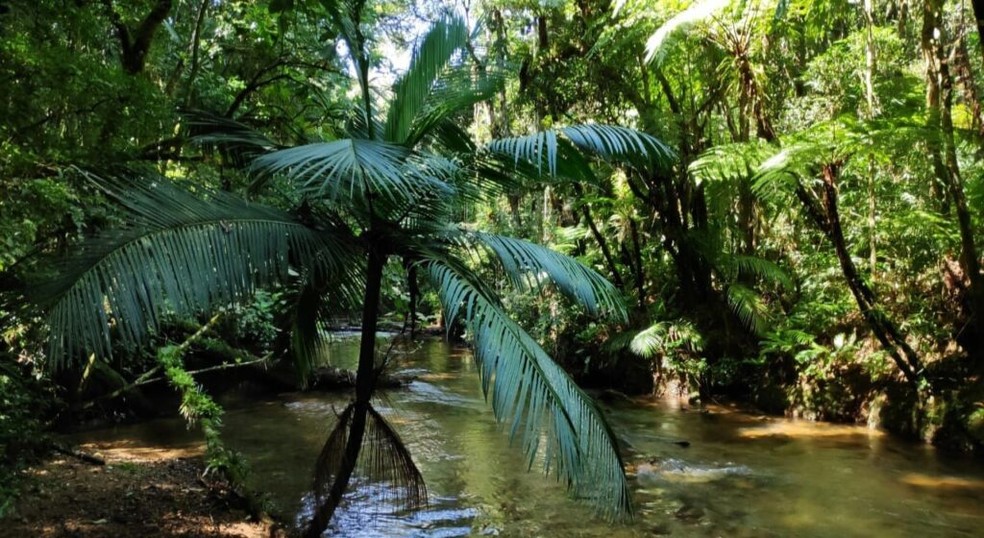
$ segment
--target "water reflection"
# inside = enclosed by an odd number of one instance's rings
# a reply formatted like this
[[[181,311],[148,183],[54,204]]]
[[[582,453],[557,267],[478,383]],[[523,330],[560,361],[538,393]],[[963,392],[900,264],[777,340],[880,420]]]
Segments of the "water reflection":
[[[933,450],[861,428],[771,419],[716,406],[704,411],[667,408],[647,402],[623,402],[604,407],[613,427],[627,447],[625,456],[638,514],[631,523],[613,526],[593,516],[588,506],[569,501],[561,484],[536,472],[528,473],[520,451],[510,447],[507,436],[493,420],[481,394],[474,364],[466,352],[433,342],[404,359],[398,366],[419,376],[407,389],[388,391],[376,405],[407,443],[427,482],[430,498],[428,507],[416,513],[398,512],[386,502],[386,488],[359,482],[332,527],[338,536],[450,537],[455,536],[565,536],[614,538],[636,536],[914,536],[979,536],[984,522],[984,470],[978,462],[940,458]],[[293,394],[226,413],[226,442],[250,458],[257,487],[269,491],[280,508],[305,522],[312,508],[309,493],[312,467],[336,412],[344,408],[347,395]],[[117,430],[118,439],[152,435],[156,445],[187,444],[188,434],[178,421]],[[334,362],[354,361],[356,345],[345,341],[336,343]]]

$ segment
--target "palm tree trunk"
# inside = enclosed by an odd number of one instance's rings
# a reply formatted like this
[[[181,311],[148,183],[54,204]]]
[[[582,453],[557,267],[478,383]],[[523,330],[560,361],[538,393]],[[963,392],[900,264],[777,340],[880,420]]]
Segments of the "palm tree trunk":
[[[378,321],[382,274],[386,261],[386,255],[370,244],[363,312],[359,359],[356,382],[356,399],[341,466],[333,480],[328,499],[316,509],[315,515],[304,536],[310,538],[318,538],[327,527],[346,490],[361,451],[370,403],[376,380],[375,360],[376,332]]]

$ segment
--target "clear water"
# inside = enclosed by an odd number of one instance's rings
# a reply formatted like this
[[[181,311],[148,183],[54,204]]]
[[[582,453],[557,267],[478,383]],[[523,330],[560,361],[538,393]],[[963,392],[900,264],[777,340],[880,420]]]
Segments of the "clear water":
[[[760,417],[723,408],[685,410],[654,402],[625,402],[603,406],[614,429],[630,447],[625,454],[637,512],[633,522],[613,526],[593,516],[589,507],[570,500],[558,482],[537,472],[527,473],[521,457],[495,422],[481,394],[474,364],[468,352],[432,341],[401,361],[396,369],[409,370],[421,376],[406,389],[385,392],[375,405],[400,432],[427,480],[430,503],[423,511],[403,514],[387,504],[378,488],[359,481],[332,525],[333,536],[452,537],[463,536],[624,537],[666,535],[688,537],[984,536],[984,464],[938,454],[933,448],[911,444],[863,428]],[[347,395],[289,394],[272,401],[253,402],[226,412],[226,442],[250,458],[256,488],[269,492],[279,508],[303,522],[311,512],[310,484],[313,462],[324,441],[334,413],[345,406]],[[88,437],[155,445],[194,446],[198,438],[178,421],[159,422],[92,433]],[[334,350],[335,364],[354,363],[357,343],[340,341]],[[689,440],[690,447],[679,447],[674,440]]]

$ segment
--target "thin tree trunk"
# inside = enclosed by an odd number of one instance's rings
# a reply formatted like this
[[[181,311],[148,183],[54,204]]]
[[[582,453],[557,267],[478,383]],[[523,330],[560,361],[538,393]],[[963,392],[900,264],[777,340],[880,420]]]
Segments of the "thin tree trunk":
[[[918,381],[921,365],[917,354],[908,344],[895,324],[877,308],[876,294],[861,277],[847,247],[840,220],[838,205],[837,182],[840,164],[826,164],[822,171],[823,188],[822,205],[824,220],[818,223],[833,244],[842,272],[862,314],[872,331],[909,382],[914,384]]]
[[[966,39],[962,37],[957,42],[953,60],[955,78],[962,88],[964,100],[970,107],[973,118],[973,127],[980,139],[984,140],[984,107],[981,100],[981,90],[974,78]],[[984,147],[979,147],[978,156],[984,155]]]
[[[386,262],[386,255],[370,244],[362,322],[359,360],[356,381],[356,399],[341,467],[333,479],[328,499],[316,509],[315,515],[305,534],[309,538],[318,538],[327,527],[347,488],[361,451],[370,402],[375,384],[376,372],[375,363],[376,331],[378,323],[379,305],[383,269]]]
[[[980,52],[982,56],[982,60],[984,60],[984,0],[971,0],[974,15],[976,22],[976,27],[978,32]]]
[[[629,216],[629,223],[632,241],[633,241],[633,252],[635,260],[635,280],[638,296],[638,303],[640,310],[644,310],[646,297],[644,286],[644,271],[643,260],[641,252],[641,247],[638,229],[635,219]]]
[[[923,11],[923,25],[921,31],[920,43],[924,60],[927,86],[926,91],[927,126],[931,134],[938,132],[941,127],[941,92],[939,75],[940,73],[936,48],[942,35],[935,35],[936,30],[942,31],[941,25],[940,0],[924,0]],[[926,140],[935,176],[930,186],[933,198],[939,202],[943,213],[949,213],[949,199],[945,187],[950,183],[947,170],[943,158],[943,149],[937,137],[932,134]]]
[[[619,290],[624,291],[624,284],[606,239],[599,229],[598,229],[591,213],[590,206],[586,203],[581,203],[581,209],[584,219],[601,250],[607,266],[611,275],[613,283]],[[584,200],[584,193],[582,187],[576,183],[572,186],[578,199]]]
[[[864,73],[864,80],[868,119],[873,120],[877,114],[874,87],[874,76],[876,68],[876,47],[874,37],[873,0],[864,0],[864,14],[866,30],[866,67]],[[868,212],[869,244],[869,271],[873,281],[876,276],[877,262],[876,207],[876,171],[874,155],[869,153],[868,158],[868,168],[867,172],[868,178]]]
[[[933,102],[926,102],[929,106],[930,128],[939,130],[942,140],[940,169],[938,175],[956,212],[961,248],[960,258],[961,266],[969,280],[968,299],[971,317],[969,324],[973,333],[970,338],[964,338],[963,342],[972,356],[981,353],[981,346],[978,341],[984,330],[984,278],[981,274],[979,259],[974,236],[972,216],[968,207],[957,157],[952,115],[953,81],[949,66],[950,62],[944,45],[946,37],[942,21],[942,0],[925,0],[922,36],[923,55],[926,61],[927,86],[937,93]]]
[[[194,84],[200,70],[200,51],[201,35],[208,8],[213,0],[203,0],[198,11],[196,21],[191,40],[191,66],[185,95],[183,103],[186,108],[190,106],[192,98],[194,94]]]

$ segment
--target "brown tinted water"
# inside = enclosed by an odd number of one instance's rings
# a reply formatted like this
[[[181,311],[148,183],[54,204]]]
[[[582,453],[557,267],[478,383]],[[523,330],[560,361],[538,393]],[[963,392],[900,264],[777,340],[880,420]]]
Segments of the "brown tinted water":
[[[376,405],[401,433],[428,483],[429,507],[415,513],[402,513],[387,505],[382,490],[360,482],[332,526],[336,536],[452,537],[459,536],[629,537],[663,535],[687,537],[984,536],[984,464],[942,455],[927,446],[905,443],[890,436],[860,427],[803,422],[757,416],[721,407],[690,411],[652,402],[624,402],[603,406],[614,430],[629,447],[625,454],[638,514],[631,523],[612,526],[593,516],[589,507],[570,500],[554,478],[527,472],[519,452],[513,449],[482,398],[474,364],[467,351],[432,342],[401,361],[398,367],[421,376],[409,388],[386,392]],[[225,414],[226,443],[245,454],[252,465],[254,486],[269,492],[280,509],[303,522],[310,513],[311,470],[335,411],[345,406],[346,395],[289,394],[274,400],[237,405]],[[175,419],[89,433],[86,438],[174,449],[193,449],[199,445],[197,434]],[[353,365],[357,344],[343,341],[334,345],[333,364]],[[688,448],[673,442],[690,441]]]

